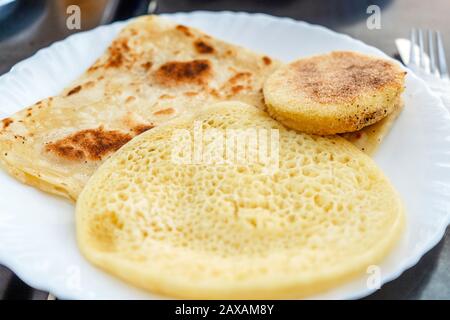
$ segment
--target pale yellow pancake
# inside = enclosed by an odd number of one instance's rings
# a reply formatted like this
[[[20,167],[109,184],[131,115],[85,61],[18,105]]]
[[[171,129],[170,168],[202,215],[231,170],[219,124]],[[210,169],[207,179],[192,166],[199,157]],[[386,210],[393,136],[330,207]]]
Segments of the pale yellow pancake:
[[[315,136],[288,130],[257,108],[237,102],[219,103],[189,119],[178,119],[169,125],[157,127],[132,140],[102,165],[92,177],[77,201],[76,216],[77,237],[80,250],[90,262],[127,282],[155,293],[181,298],[232,299],[247,298],[251,299],[301,297],[328,289],[364,272],[369,265],[379,263],[389,252],[401,233],[404,218],[402,204],[396,191],[373,161],[344,138]],[[257,133],[259,144],[247,144],[242,154],[258,154],[258,161],[222,161],[218,158],[211,162],[196,161],[191,143],[199,140],[203,150],[217,151],[221,145],[213,134],[233,135],[230,129]],[[265,145],[270,152],[268,160],[259,154]],[[226,147],[218,154],[233,154],[233,148]],[[279,139],[262,139],[277,131]],[[180,162],[178,157],[186,160],[186,154],[192,162]],[[200,127],[203,139],[196,136]]]

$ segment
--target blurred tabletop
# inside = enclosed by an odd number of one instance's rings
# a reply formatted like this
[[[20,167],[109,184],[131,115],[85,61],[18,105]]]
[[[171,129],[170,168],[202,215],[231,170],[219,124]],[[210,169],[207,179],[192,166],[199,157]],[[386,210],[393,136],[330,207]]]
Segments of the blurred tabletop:
[[[261,12],[277,16],[287,17],[323,25],[338,32],[344,33],[361,40],[382,50],[390,56],[398,57],[394,42],[397,37],[408,38],[411,27],[440,30],[443,36],[446,48],[448,62],[450,62],[450,25],[449,21],[450,0],[282,0],[113,0],[0,0],[0,4],[10,2],[0,8],[0,75],[6,72],[16,63],[30,56],[40,49],[75,32],[90,29],[100,24],[105,24],[146,13],[149,7],[159,13],[200,10]],[[366,299],[450,299],[450,231],[448,227],[444,238],[413,267],[405,272],[397,279],[385,285]],[[8,269],[0,265],[0,299],[47,299],[48,294],[29,287]],[[65,23],[67,5],[78,4],[83,14],[81,30],[68,30]],[[368,17],[367,9],[369,5],[378,5],[381,10],[381,29],[368,30],[366,22]]]

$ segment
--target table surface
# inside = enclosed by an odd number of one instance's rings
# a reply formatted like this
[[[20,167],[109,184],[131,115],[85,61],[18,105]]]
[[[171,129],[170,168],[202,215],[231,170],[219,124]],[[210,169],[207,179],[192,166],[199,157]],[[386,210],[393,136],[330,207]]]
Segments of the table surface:
[[[448,59],[450,63],[450,25],[448,21],[450,9],[450,0],[369,0],[240,0],[159,0],[157,13],[200,10],[224,10],[268,13],[277,16],[287,16],[295,19],[323,25],[361,40],[382,50],[393,57],[398,55],[393,41],[399,37],[408,37],[411,26],[440,30],[444,39]],[[84,6],[88,0],[21,0],[14,18],[2,19],[0,10],[0,74],[7,72],[14,64],[53,42],[62,39],[71,33],[61,22],[61,3],[79,3]],[[450,228],[448,228],[443,239],[419,261],[417,265],[403,273],[399,278],[385,285],[366,299],[450,299]],[[0,266],[0,299],[46,299],[47,293],[32,289],[19,280],[12,272],[5,267]],[[94,8],[89,21],[82,27],[85,31],[101,22],[107,22],[140,14],[145,11],[148,1],[132,0],[123,1],[105,0],[96,0],[106,6],[115,1],[119,4],[112,4],[113,10],[110,16],[96,16]],[[369,30],[366,25],[367,7],[374,4],[381,8],[381,29]]]

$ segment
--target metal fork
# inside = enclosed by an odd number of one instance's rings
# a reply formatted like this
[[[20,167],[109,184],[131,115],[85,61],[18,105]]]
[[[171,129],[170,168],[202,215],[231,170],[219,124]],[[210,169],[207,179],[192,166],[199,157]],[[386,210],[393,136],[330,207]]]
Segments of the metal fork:
[[[428,74],[433,75],[443,80],[449,81],[449,77],[442,37],[439,31],[427,30],[427,53],[424,44],[425,32],[421,29],[412,28],[410,41],[411,41],[408,66],[412,69],[417,69]]]

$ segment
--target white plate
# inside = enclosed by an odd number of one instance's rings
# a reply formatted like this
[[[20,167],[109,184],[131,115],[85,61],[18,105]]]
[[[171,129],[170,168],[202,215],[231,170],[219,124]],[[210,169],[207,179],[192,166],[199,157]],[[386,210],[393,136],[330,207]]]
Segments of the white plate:
[[[397,277],[406,269],[417,263],[421,256],[435,245],[442,237],[450,219],[450,116],[438,98],[431,93],[423,81],[409,72],[405,97],[406,107],[377,154],[375,159],[399,191],[406,205],[407,213],[407,227],[401,241],[380,266],[382,284]],[[76,247],[74,224],[74,207],[64,200],[48,195],[18,182],[0,170],[0,262],[8,266],[31,286],[51,292],[60,298],[99,298],[103,299],[158,298],[153,295],[132,287],[95,268],[82,258]],[[386,57],[382,52],[361,42],[318,26],[260,14],[196,12],[168,15],[171,19],[200,28],[213,35],[287,61],[300,57],[338,49],[353,50]],[[0,78],[0,113],[9,114],[50,95],[55,95],[85,70],[103,51],[125,23],[116,23],[72,36],[41,51],[32,57],[18,64],[7,74]],[[313,298],[358,298],[369,294],[375,290],[367,285],[369,273],[343,285]]]

